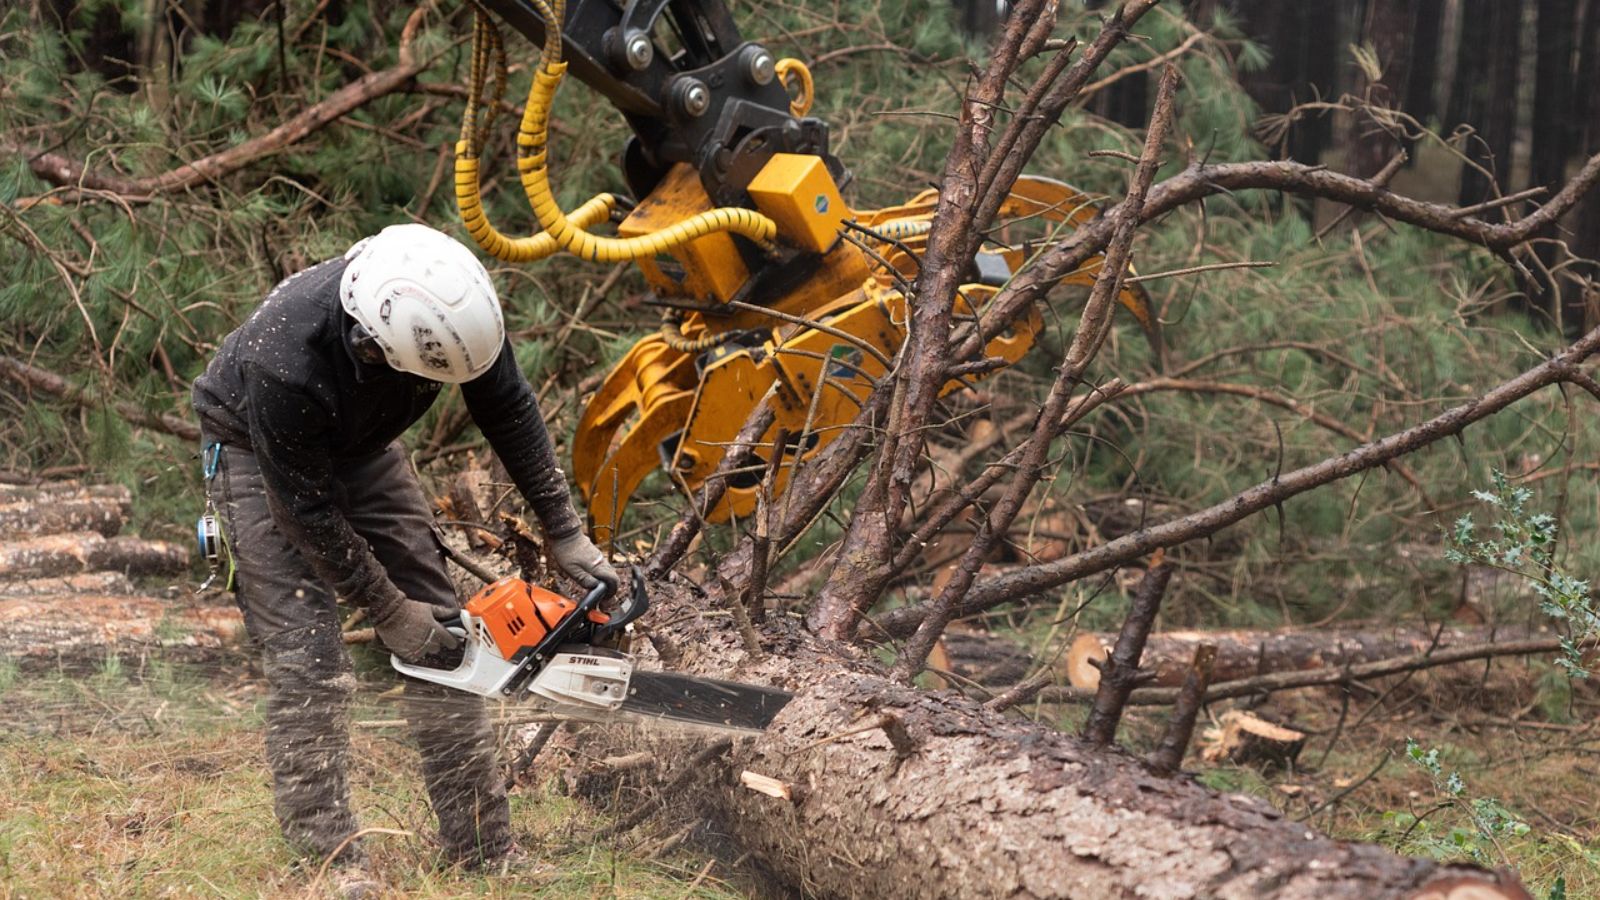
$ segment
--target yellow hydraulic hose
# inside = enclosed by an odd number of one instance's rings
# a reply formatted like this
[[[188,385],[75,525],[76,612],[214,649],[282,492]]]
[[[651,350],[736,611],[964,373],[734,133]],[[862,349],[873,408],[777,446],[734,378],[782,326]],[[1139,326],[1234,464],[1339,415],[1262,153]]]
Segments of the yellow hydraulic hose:
[[[891,220],[867,227],[870,236],[879,237],[886,241],[895,241],[926,234],[931,230],[931,220],[924,218],[892,219]]]
[[[590,235],[575,215],[569,218],[561,209],[550,186],[548,167],[548,125],[551,103],[567,66],[561,59],[560,24],[564,10],[564,0],[557,0],[553,9],[540,0],[533,3],[547,22],[546,44],[529,93],[518,136],[519,155],[518,162],[522,185],[542,227],[560,249],[594,262],[620,262],[652,257],[712,233],[731,232],[746,237],[763,247],[770,247],[777,230],[774,220],[754,211],[740,208],[720,208],[703,212],[649,234],[623,239]]]
[[[681,353],[698,354],[730,339],[733,335],[725,334],[704,334],[697,338],[691,338],[684,334],[682,319],[673,310],[668,310],[663,313],[659,336],[672,349]]]
[[[547,233],[541,233],[527,237],[511,238],[496,230],[485,215],[479,193],[479,159],[464,154],[464,143],[458,143],[456,149],[455,177],[458,211],[463,224],[471,237],[487,254],[508,262],[533,262],[550,256],[561,250],[554,237]],[[570,220],[576,227],[586,229],[607,220],[616,200],[611,194],[600,194],[586,202],[573,213]]]
[[[476,18],[470,83],[460,137],[455,147],[455,190],[459,216],[468,233],[485,252],[506,262],[530,262],[546,258],[559,250],[554,238],[542,232],[529,237],[513,238],[503,234],[488,221],[481,198],[479,152],[504,92],[504,53],[498,32],[480,10]],[[615,204],[615,197],[602,193],[574,211],[571,221],[586,229],[606,220]],[[479,99],[493,62],[490,54],[498,58],[495,87],[483,123],[479,124]]]

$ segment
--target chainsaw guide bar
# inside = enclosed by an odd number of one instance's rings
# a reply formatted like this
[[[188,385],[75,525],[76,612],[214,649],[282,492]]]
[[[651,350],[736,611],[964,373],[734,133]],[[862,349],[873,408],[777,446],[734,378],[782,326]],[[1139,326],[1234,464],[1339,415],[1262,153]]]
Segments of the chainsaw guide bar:
[[[714,728],[718,730],[757,733],[764,731],[793,697],[791,693],[775,688],[688,676],[674,673],[634,671],[628,696],[618,710],[626,716]]]

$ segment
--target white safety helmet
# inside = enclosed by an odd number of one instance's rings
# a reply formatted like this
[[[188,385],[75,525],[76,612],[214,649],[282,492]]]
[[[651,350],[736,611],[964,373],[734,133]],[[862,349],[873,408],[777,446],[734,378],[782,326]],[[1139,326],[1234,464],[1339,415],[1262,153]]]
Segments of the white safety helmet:
[[[393,225],[351,247],[344,257],[348,262],[340,283],[341,306],[380,347],[387,362],[393,368],[435,381],[461,383],[477,378],[494,363],[504,344],[505,331],[499,301],[487,271],[470,250],[444,233],[420,224]]]

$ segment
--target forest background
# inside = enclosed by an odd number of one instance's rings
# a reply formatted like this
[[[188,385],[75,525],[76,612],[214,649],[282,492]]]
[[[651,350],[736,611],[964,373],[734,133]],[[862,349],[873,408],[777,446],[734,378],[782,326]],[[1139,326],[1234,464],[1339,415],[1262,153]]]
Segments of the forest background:
[[[467,18],[456,4],[419,8],[391,3],[132,0],[72,3],[31,0],[0,11],[0,469],[10,481],[67,477],[122,483],[134,494],[133,529],[148,537],[187,540],[201,494],[187,386],[225,335],[275,282],[393,221],[455,222],[448,175],[467,64]],[[1135,252],[1140,271],[1261,262],[1148,283],[1165,325],[1166,357],[1159,361],[1127,322],[1111,335],[1102,366],[1115,373],[1183,380],[1186,385],[1129,397],[1078,427],[1015,552],[1024,557],[1114,537],[1147,520],[1204,508],[1257,479],[1411,424],[1524,370],[1600,320],[1600,196],[1590,196],[1541,238],[1538,263],[1515,269],[1485,250],[1325,203],[1243,191],[1173,214],[1142,234]],[[1120,195],[1128,166],[1103,150],[1138,154],[1162,62],[1184,76],[1171,142],[1189,156],[1218,161],[1285,158],[1388,181],[1398,192],[1514,218],[1569,178],[1600,144],[1600,0],[1369,0],[1339,3],[1200,0],[1157,7],[1045,141],[1028,168],[1111,198]],[[1183,569],[1162,610],[1160,627],[1259,628],[1330,622],[1541,624],[1545,618],[1521,578],[1447,561],[1447,534],[1502,472],[1557,524],[1552,567],[1582,575],[1600,570],[1600,430],[1578,397],[1547,391],[1397,465],[1306,496],[1177,553]],[[959,102],[990,24],[963,10],[886,0],[875,3],[735,3],[743,30],[812,65],[818,107],[855,179],[850,200],[866,206],[894,203],[939,180]],[[1571,799],[1593,745],[1528,751],[1522,733],[1466,728],[1454,696],[1415,701],[1392,728],[1342,743],[1333,731],[1321,765],[1357,775],[1413,733],[1446,752],[1439,774],[1395,756],[1392,784],[1377,795],[1300,808],[1337,833],[1383,838],[1410,852],[1475,855],[1444,832],[1392,826],[1416,791],[1453,766],[1540,827],[1520,848],[1492,841],[1484,861],[1516,863],[1540,890],[1596,888],[1596,812]],[[558,440],[570,435],[583,392],[655,321],[635,275],[562,259],[535,268],[497,268],[520,363],[540,392]],[[557,102],[554,170],[565,207],[622,181],[615,157],[627,133],[618,115],[572,83]],[[1043,653],[1070,609],[1072,628],[1114,629],[1137,574],[1073,586],[1054,606],[987,617],[985,625]],[[969,422],[1003,427],[1041,398],[1083,294],[1053,294],[1043,351],[983,385]],[[452,394],[409,435],[420,472],[441,490],[481,442]],[[1520,708],[1568,739],[1586,696],[1551,658],[1518,664]],[[808,564],[838,539],[856,486],[849,486],[774,577],[803,596]],[[512,124],[503,121],[487,154],[504,165],[486,190],[506,231],[527,232],[532,218],[508,179]],[[627,538],[642,550],[682,515],[683,502],[663,479],[633,511]],[[1221,768],[1206,777],[1292,805],[1305,782]],[[364,77],[383,89],[322,119],[314,111]],[[939,575],[933,562],[895,585],[896,595],[919,596]],[[1091,30],[1101,9],[1066,8],[1066,32]],[[513,76],[525,76],[535,50],[514,40]],[[232,149],[238,156],[214,171],[183,166]],[[955,447],[971,433],[957,428],[934,438]],[[1528,772],[1529,751],[1549,765]]]

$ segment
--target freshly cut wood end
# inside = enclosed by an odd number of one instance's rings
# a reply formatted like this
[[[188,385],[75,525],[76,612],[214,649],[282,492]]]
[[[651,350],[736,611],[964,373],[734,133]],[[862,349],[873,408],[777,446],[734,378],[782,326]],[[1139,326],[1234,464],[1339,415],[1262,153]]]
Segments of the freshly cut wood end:
[[[1260,763],[1267,767],[1289,765],[1297,758],[1306,740],[1305,733],[1269,722],[1244,711],[1233,710],[1224,713],[1220,720],[1220,728],[1208,729],[1203,739],[1202,758],[1211,763],[1230,762],[1241,764]]]
[[[1419,891],[1411,896],[1410,900],[1533,900],[1533,896],[1516,883],[1505,884],[1496,874],[1483,876],[1453,876],[1435,880],[1422,887]]]
[[[1069,682],[1073,687],[1088,690],[1098,689],[1100,678],[1100,671],[1096,664],[1109,658],[1111,649],[1098,635],[1085,633],[1075,638],[1068,649],[1065,661],[1066,674]]]
[[[750,771],[745,769],[740,775],[740,783],[747,788],[758,793],[788,801],[793,801],[793,791],[790,785],[777,779]]]

